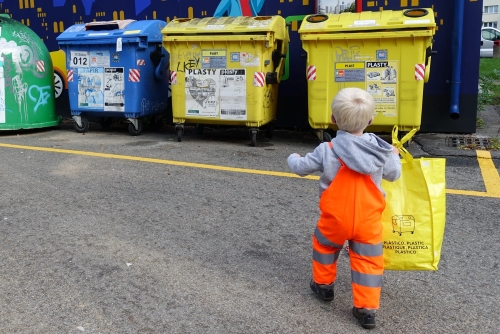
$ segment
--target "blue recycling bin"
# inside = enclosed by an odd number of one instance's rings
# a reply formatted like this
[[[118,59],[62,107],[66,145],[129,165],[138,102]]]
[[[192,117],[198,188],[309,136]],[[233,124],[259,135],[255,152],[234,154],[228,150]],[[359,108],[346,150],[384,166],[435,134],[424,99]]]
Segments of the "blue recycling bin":
[[[143,128],[143,116],[164,115],[168,109],[169,75],[168,67],[169,61],[168,53],[162,46],[162,29],[167,23],[159,20],[118,20],[72,25],[57,37],[58,45],[66,53],[68,92],[72,117],[75,121],[74,126],[76,131],[82,133],[88,131],[89,123],[86,117],[98,117],[103,128],[110,126],[114,118],[123,118],[129,121],[128,131],[132,135],[139,135]]]

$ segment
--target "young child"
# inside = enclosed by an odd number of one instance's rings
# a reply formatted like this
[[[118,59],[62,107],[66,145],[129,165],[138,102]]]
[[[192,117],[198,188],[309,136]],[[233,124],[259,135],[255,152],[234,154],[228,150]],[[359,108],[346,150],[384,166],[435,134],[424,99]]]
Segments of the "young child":
[[[353,294],[354,300],[353,314],[364,328],[370,329],[375,327],[375,312],[379,307],[383,268],[382,229],[381,217],[385,206],[385,193],[381,187],[381,180],[395,181],[400,177],[401,165],[397,149],[373,134],[363,132],[373,119],[375,103],[371,95],[362,89],[354,88],[346,88],[339,91],[331,103],[332,122],[337,124],[339,129],[336,137],[330,142],[320,144],[314,151],[303,157],[295,153],[288,156],[288,164],[292,171],[302,177],[315,172],[321,172],[319,187],[320,197],[319,207],[321,212],[312,240],[313,251],[311,288],[314,293],[325,301],[332,301],[334,297],[334,284],[336,277],[337,259],[345,241],[348,240]]]

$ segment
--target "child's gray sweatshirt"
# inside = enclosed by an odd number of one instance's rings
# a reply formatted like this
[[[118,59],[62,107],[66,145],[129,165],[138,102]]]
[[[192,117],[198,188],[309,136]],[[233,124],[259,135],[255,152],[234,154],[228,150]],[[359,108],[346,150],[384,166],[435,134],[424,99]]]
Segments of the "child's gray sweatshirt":
[[[362,174],[370,175],[374,183],[385,196],[385,192],[381,187],[381,182],[383,178],[389,181],[395,181],[400,177],[401,167],[401,163],[398,155],[392,153],[393,146],[371,133],[365,133],[360,136],[353,135],[345,131],[339,130],[336,137],[332,141],[333,149],[330,148],[327,142],[320,144],[313,152],[309,153],[304,157],[301,157],[297,154],[291,154],[288,158],[288,165],[293,172],[301,176],[305,176],[318,171],[322,173],[320,177],[319,188],[319,196],[328,187],[336,175],[341,165],[338,159],[340,158],[348,168]]]

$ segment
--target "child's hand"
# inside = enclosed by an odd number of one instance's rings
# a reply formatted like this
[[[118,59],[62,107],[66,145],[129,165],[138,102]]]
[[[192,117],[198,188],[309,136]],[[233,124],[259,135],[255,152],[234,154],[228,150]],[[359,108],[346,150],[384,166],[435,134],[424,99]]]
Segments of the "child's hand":
[[[399,155],[399,151],[398,148],[393,146],[392,151],[393,154],[395,154]]]
[[[289,156],[293,156],[294,155],[300,158],[301,157],[300,154],[296,153],[293,153]]]

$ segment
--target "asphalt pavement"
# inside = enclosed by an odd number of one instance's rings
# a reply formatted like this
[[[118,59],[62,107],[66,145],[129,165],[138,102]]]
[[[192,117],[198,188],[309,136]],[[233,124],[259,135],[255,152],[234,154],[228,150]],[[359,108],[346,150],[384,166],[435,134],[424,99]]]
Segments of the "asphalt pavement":
[[[178,143],[172,127],[148,128],[138,137],[129,136],[126,125],[116,123],[106,130],[93,122],[87,134],[75,133],[70,120],[65,120],[59,127],[41,130],[0,132],[0,179],[0,333],[365,333],[351,314],[352,302],[349,262],[346,251],[340,254],[334,302],[325,303],[317,299],[309,289],[311,265],[311,240],[318,214],[318,180],[291,176],[286,163],[287,156],[294,152],[302,154],[312,151],[317,144],[315,136],[306,131],[277,130],[270,140],[259,135],[256,147],[251,147],[246,130],[206,128],[202,136],[188,126],[182,142]],[[460,143],[461,134],[417,134],[409,148],[414,156],[442,156],[447,158],[447,222],[439,270],[414,272],[385,271],[381,302],[375,333],[496,333],[500,324],[496,312],[500,290],[499,267],[499,196],[488,184],[498,184],[499,152],[491,151],[493,171],[485,174],[474,149]],[[500,126],[498,110],[490,106],[484,117],[488,117],[487,128],[477,130],[475,145],[485,144],[483,139],[494,137]]]

